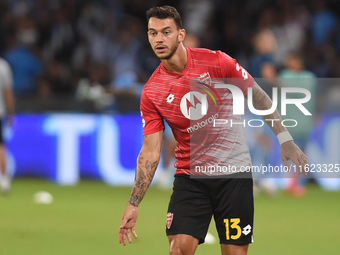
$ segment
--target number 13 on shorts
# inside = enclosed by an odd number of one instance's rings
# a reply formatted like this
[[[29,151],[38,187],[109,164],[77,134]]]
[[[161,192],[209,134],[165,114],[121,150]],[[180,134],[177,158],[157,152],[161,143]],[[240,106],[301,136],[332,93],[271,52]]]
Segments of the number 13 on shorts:
[[[224,221],[226,229],[226,240],[231,240],[229,239],[236,240],[239,238],[240,238],[242,231],[240,225],[239,227],[240,219],[241,218],[233,218],[229,219],[224,219]],[[234,235],[230,235],[230,230],[233,230],[231,229],[236,229],[236,234]]]

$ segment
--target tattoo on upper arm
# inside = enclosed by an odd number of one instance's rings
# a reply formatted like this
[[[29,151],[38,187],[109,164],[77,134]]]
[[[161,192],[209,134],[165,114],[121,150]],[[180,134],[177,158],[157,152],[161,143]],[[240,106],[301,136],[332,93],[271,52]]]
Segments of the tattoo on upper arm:
[[[272,100],[271,99],[267,94],[258,84],[254,84],[254,87],[257,87],[253,91],[254,102],[253,105],[257,110],[266,110],[271,108],[273,104]],[[276,108],[275,111],[270,114],[266,115],[262,115],[262,117],[267,123],[271,128],[275,134],[277,134],[281,131],[282,133],[282,126],[278,124],[282,119]],[[270,120],[278,120],[280,121],[270,122]]]
[[[263,105],[266,99],[267,95],[259,86],[260,85],[254,85],[259,88],[253,91],[253,95],[254,99],[256,99],[255,101],[257,106]]]

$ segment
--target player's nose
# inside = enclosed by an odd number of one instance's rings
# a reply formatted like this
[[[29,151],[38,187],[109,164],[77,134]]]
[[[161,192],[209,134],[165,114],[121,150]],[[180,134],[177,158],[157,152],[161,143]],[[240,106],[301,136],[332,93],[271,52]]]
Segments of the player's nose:
[[[156,37],[156,43],[162,43],[163,41],[163,34],[162,33],[158,33]]]

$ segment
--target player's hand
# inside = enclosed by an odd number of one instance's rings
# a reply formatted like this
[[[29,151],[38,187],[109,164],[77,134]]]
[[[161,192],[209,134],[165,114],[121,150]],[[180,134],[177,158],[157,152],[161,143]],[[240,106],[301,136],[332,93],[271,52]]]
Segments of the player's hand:
[[[124,247],[126,244],[126,238],[127,238],[129,243],[133,242],[132,241],[130,233],[131,232],[135,239],[136,237],[137,239],[137,235],[135,231],[135,225],[138,215],[138,208],[130,204],[128,204],[126,209],[122,217],[121,226],[120,224],[119,231],[119,243],[123,243]]]
[[[291,160],[295,165],[300,176],[301,176],[303,171],[304,175],[307,175],[307,171],[305,171],[305,167],[307,163],[307,157],[296,144],[292,141],[284,142],[281,146],[281,155],[284,165],[288,168],[286,169],[290,169],[289,165],[288,160]]]

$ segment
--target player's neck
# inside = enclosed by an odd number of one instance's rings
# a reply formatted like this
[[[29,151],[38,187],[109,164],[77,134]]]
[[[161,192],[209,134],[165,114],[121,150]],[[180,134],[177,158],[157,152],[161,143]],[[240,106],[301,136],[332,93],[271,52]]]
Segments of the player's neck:
[[[180,73],[182,73],[185,68],[188,59],[187,55],[187,51],[183,44],[181,43],[178,47],[176,51],[173,56],[169,59],[165,59],[161,60],[163,65],[165,69],[171,72]]]

